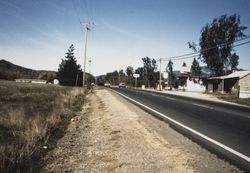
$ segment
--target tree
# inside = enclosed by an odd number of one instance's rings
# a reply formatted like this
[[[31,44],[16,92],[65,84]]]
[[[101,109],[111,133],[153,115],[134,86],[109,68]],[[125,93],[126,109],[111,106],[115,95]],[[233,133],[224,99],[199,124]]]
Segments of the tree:
[[[123,70],[119,70],[119,81],[120,83],[124,83],[126,79],[126,76]]]
[[[175,76],[173,72],[173,63],[170,59],[167,65],[166,70],[168,74],[168,84],[170,87],[171,89],[173,87],[175,80]]]
[[[239,63],[238,64],[239,56],[237,54],[233,53],[230,59],[231,59],[231,70],[234,71],[232,70],[237,70],[238,68],[237,67]]]
[[[199,42],[199,46],[200,58],[202,62],[206,63],[209,69],[217,76],[223,75],[226,71],[236,69],[238,65],[238,61],[239,57],[234,53],[233,46],[234,42],[238,39],[247,36],[243,32],[247,27],[240,25],[240,17],[235,14],[230,16],[222,15],[221,17],[214,19],[212,23],[205,25],[201,31],[201,36]],[[188,42],[189,47],[196,51],[198,50],[196,47],[195,43]]]
[[[142,67],[138,67],[135,71],[136,74],[139,74],[140,78],[139,76],[139,79],[142,79],[144,75],[144,68]]]
[[[123,72],[124,71],[120,72],[122,71],[118,72],[116,69],[114,72],[108,73],[106,75],[106,81],[110,81],[108,82],[111,83],[113,85],[118,85],[120,81],[119,82],[120,76]]]
[[[127,76],[132,76],[133,74],[133,67],[129,66],[126,68],[126,72]]]
[[[133,74],[133,67],[129,66],[126,68],[126,73],[129,79],[129,82],[131,86],[131,77]]]
[[[143,63],[144,77],[146,77],[147,85],[149,88],[151,84],[155,83],[154,72],[155,71],[157,67],[156,62],[156,60],[154,59],[151,60],[149,57],[144,57],[146,58],[142,58]]]
[[[75,57],[74,56],[74,48],[73,44],[69,47],[68,52],[66,52],[65,60],[63,58],[61,64],[59,64],[58,73],[57,75],[61,85],[70,86],[75,86],[76,84],[80,85],[80,77],[79,77],[82,72],[80,68],[80,65],[77,65],[77,62]]]
[[[194,58],[191,66],[191,76],[200,76],[201,74],[201,68],[198,61]]]

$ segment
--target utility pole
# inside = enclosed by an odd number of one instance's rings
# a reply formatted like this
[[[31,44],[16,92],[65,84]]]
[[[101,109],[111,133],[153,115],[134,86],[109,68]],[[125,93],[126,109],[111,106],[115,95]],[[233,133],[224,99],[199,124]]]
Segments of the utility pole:
[[[85,78],[86,72],[86,62],[87,48],[87,37],[88,31],[90,31],[93,24],[94,23],[87,22],[89,23],[81,23],[85,28],[85,40],[84,55],[84,63],[83,68],[84,66],[83,73],[83,88],[85,88],[85,80],[86,76]]]
[[[162,83],[161,80],[162,82],[161,76],[162,70],[161,65],[162,67],[162,59],[160,57],[160,69],[159,76],[160,74],[159,79],[159,90],[162,91],[162,88],[161,83]]]

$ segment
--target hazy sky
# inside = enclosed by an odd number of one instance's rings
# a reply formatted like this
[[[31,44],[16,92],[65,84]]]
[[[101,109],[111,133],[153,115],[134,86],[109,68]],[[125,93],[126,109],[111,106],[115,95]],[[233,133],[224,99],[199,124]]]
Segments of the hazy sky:
[[[83,64],[83,46],[84,28],[80,25],[79,20],[86,21],[89,19],[96,24],[95,28],[89,32],[88,39],[89,39],[87,57],[92,59],[91,67],[91,71],[95,76],[116,70],[123,69],[130,65],[136,68],[143,65],[141,58],[148,56],[156,59],[188,53],[193,51],[187,47],[187,41],[193,41],[198,42],[202,27],[211,22],[215,18],[225,14],[230,15],[235,13],[241,15],[241,24],[247,26],[246,34],[250,36],[250,0],[244,0],[156,0],[0,0],[0,59],[5,59],[19,65],[29,68],[43,70],[57,70],[58,66],[71,44],[75,45],[75,53],[78,63]],[[235,48],[236,52],[240,57],[240,68],[250,69],[250,44]],[[184,60],[174,61],[174,69],[179,69]],[[191,66],[192,59],[185,60],[188,66]],[[163,63],[165,69],[167,62]]]

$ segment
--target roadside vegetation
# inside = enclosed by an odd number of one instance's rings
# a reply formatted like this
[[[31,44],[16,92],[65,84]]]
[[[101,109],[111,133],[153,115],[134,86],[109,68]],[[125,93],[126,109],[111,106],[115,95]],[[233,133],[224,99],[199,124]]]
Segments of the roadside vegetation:
[[[125,71],[121,69],[108,73],[104,76],[100,76],[98,80],[98,84],[101,85],[105,84],[106,82],[112,85],[117,85],[122,82],[129,86],[135,86],[140,87],[143,85],[146,87],[152,87],[156,88],[159,83],[161,78],[163,88],[166,86],[172,90],[172,88],[178,89],[179,86],[184,88],[188,77],[189,78],[198,79],[202,81],[202,85],[206,85],[207,78],[212,77],[216,77],[230,74],[235,71],[244,69],[238,68],[240,57],[236,54],[235,47],[248,43],[246,42],[238,44],[235,43],[249,38],[244,31],[248,28],[240,23],[240,16],[236,14],[231,15],[223,15],[213,19],[211,23],[204,26],[201,30],[201,34],[198,43],[188,41],[187,44],[190,49],[192,49],[193,53],[157,59],[146,57],[142,58],[143,66],[136,69],[128,65]],[[174,70],[174,62],[184,59],[188,59],[193,58],[190,71],[187,68],[186,62],[184,62],[180,70]],[[160,78],[159,66],[162,61],[168,62],[166,67],[162,66],[161,70],[167,72],[167,79],[162,74]],[[132,76],[135,74],[139,77],[136,79]],[[200,66],[200,63],[204,64],[204,66]],[[182,69],[186,69],[183,72]]]
[[[81,109],[84,99],[81,88],[71,87],[64,87],[52,85],[18,83],[0,80],[0,172],[33,172],[34,166],[36,164],[32,163],[42,155],[45,151],[53,147],[52,143],[48,142],[52,139],[55,140],[66,130],[68,124],[73,116],[75,116]]]
[[[234,103],[245,105],[250,106],[250,98],[239,98],[236,96],[227,94],[223,94],[215,93],[217,94],[212,94],[214,95],[218,98],[222,100]]]

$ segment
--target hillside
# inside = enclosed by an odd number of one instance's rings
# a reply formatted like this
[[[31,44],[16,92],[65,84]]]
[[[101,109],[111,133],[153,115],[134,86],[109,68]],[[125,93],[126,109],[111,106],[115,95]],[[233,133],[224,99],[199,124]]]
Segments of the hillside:
[[[14,80],[18,78],[35,79],[44,79],[49,81],[55,78],[56,76],[56,72],[54,71],[50,71],[36,70],[30,69],[20,66],[16,65],[12,63],[2,59],[1,61],[0,59],[0,79],[10,80]]]

